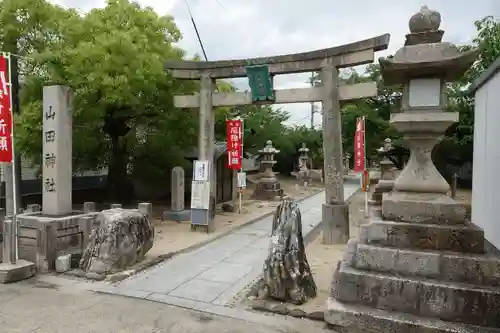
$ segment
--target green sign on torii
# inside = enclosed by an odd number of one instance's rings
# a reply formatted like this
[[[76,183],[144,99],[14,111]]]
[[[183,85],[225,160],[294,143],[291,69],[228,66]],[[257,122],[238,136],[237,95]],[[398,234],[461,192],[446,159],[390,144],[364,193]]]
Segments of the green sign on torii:
[[[253,102],[264,101],[274,101],[275,99],[273,87],[273,78],[270,74],[268,65],[252,65],[244,67],[248,77],[249,85],[251,90]]]

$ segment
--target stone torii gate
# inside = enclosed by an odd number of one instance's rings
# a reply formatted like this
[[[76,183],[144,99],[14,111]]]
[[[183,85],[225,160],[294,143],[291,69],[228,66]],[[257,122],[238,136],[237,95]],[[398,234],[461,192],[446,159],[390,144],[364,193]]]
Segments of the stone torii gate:
[[[179,108],[199,108],[200,132],[198,144],[199,152],[199,160],[213,160],[214,146],[214,128],[215,116],[214,107],[256,104],[273,104],[322,102],[323,110],[323,139],[325,186],[326,198],[323,207],[323,243],[328,244],[348,242],[349,233],[348,207],[344,200],[341,119],[340,109],[342,102],[369,97],[377,96],[377,87],[375,82],[371,82],[348,85],[340,85],[338,69],[371,63],[374,61],[374,52],[387,49],[390,35],[386,34],[377,37],[335,47],[308,52],[259,58],[217,61],[168,61],[164,68],[171,71],[174,78],[193,80],[200,80],[200,94],[174,96],[174,105]],[[277,90],[273,90],[273,75],[303,73],[320,71],[322,83],[319,87]],[[252,91],[226,93],[214,92],[216,79],[248,77]],[[215,170],[212,166],[210,196],[212,201],[215,197]],[[207,212],[208,231],[213,230],[213,221],[210,212]]]

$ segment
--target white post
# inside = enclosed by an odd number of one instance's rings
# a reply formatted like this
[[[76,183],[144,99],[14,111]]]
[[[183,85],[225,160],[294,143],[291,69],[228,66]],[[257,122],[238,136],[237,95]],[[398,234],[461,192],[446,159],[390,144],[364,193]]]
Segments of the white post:
[[[239,189],[239,204],[238,213],[241,214],[242,210],[242,191],[243,190]]]

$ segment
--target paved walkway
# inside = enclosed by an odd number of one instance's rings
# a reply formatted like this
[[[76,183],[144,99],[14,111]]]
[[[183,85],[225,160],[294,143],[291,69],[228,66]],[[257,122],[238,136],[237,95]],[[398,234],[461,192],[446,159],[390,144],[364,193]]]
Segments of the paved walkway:
[[[146,299],[193,309],[206,311],[210,308],[229,305],[232,299],[249,284],[255,281],[262,274],[262,265],[267,255],[272,217],[268,217],[250,225],[244,227],[230,234],[193,251],[176,256],[172,259],[111,286],[99,287],[96,291]],[[322,206],[324,199],[324,191],[303,201],[299,205],[302,215],[302,224],[304,237],[319,227],[321,222]],[[350,197],[356,190],[358,186],[346,183],[344,189],[346,198]],[[208,311],[213,313],[222,314],[218,311]]]
[[[13,284],[0,284],[0,332],[5,333],[163,333],[295,333],[303,332],[318,333],[332,333],[321,323],[280,316],[271,316],[260,313],[251,313],[252,316],[244,318],[231,318],[172,306],[165,304],[138,299],[99,294],[80,289],[77,281],[65,280],[66,285],[48,283],[39,280],[53,280],[57,283],[62,278],[47,279],[48,275],[41,275],[36,278]]]

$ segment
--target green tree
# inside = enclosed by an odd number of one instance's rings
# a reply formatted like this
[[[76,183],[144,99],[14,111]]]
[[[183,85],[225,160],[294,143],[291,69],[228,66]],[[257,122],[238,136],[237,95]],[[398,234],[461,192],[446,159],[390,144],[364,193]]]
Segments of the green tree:
[[[129,174],[139,169],[142,175],[154,165],[160,170],[162,166],[170,165],[182,151],[181,146],[194,144],[196,119],[194,114],[173,108],[173,95],[193,90],[194,84],[175,82],[164,69],[165,60],[175,58],[181,59],[184,55],[182,50],[171,45],[180,40],[181,35],[171,16],[160,16],[150,8],[144,8],[127,0],[109,0],[104,8],[91,10],[87,15],[72,15],[58,23],[64,32],[51,46],[50,51],[37,53],[34,57],[44,70],[43,84],[59,84],[68,85],[74,89],[74,168],[81,169],[107,167],[110,192],[114,199],[124,201],[130,199]],[[32,147],[30,152],[41,151],[41,121],[40,99],[26,105],[27,112],[23,115],[19,140],[24,147]],[[37,81],[37,77],[28,77],[27,82]],[[34,83],[31,89],[40,91]]]
[[[477,34],[473,41],[473,45],[465,45],[461,47],[462,51],[477,49],[478,53],[477,60],[458,82],[448,85],[447,93],[448,99],[448,111],[459,112],[459,123],[448,130],[447,135],[447,139],[453,141],[443,143],[451,148],[455,145],[455,152],[460,152],[458,159],[466,161],[472,161],[473,133],[473,129],[474,119],[473,115],[474,103],[474,96],[467,89],[472,82],[500,56],[500,20],[489,16],[475,22]]]

